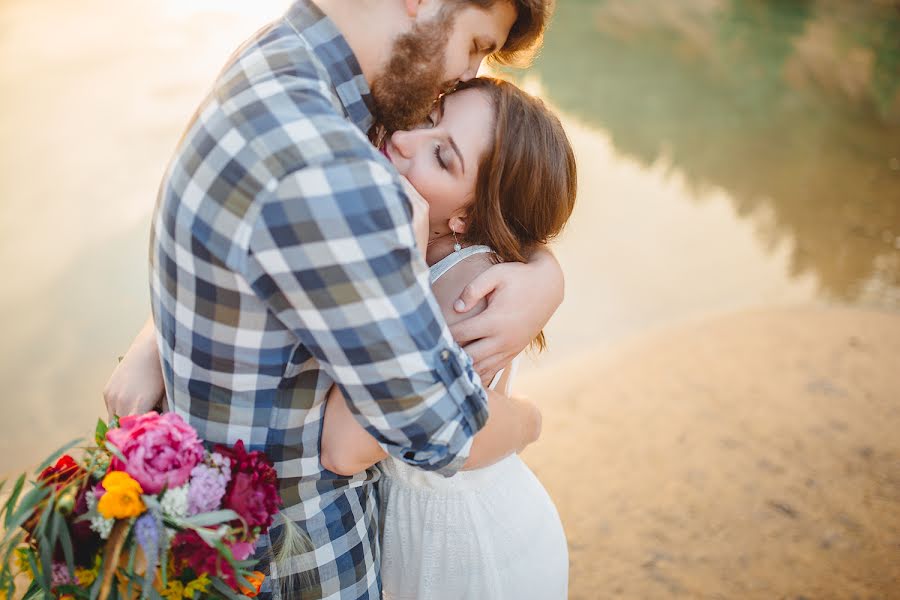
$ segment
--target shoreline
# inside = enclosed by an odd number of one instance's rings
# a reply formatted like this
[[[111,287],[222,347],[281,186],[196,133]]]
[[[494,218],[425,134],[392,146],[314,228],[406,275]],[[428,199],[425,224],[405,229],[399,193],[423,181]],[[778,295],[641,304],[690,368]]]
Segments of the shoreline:
[[[830,307],[799,307],[754,310],[700,320],[643,335],[613,348],[579,357],[555,368],[530,373],[519,380],[516,390],[538,401],[544,412],[543,437],[523,455],[554,498],[570,540],[570,599],[595,598],[602,589],[605,597],[650,598],[900,597],[900,491],[900,369],[892,368],[900,358],[900,315],[892,312]]]

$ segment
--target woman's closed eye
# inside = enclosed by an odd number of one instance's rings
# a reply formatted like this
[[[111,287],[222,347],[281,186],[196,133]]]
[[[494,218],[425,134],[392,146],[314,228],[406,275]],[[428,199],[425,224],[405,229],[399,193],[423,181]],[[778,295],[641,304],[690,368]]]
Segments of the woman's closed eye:
[[[434,155],[436,160],[440,167],[444,170],[449,170],[448,166],[442,157],[441,152],[441,147],[439,144],[435,146]]]

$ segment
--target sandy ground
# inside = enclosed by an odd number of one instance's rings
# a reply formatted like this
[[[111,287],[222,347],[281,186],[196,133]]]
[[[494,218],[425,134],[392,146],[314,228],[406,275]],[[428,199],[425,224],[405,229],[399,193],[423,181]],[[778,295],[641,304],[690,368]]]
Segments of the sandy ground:
[[[900,598],[900,315],[849,309],[803,308],[744,313],[671,329],[551,370],[541,370],[519,381],[518,389],[543,403],[545,419],[543,437],[525,456],[557,502],[570,543],[571,598],[745,598],[749,599]]]

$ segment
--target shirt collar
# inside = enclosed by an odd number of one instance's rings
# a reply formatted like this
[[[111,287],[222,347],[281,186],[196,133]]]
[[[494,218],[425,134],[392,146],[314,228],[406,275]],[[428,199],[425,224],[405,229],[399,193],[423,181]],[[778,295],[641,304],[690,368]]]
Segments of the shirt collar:
[[[312,0],[297,0],[290,8],[285,16],[285,20],[290,26],[310,47],[330,75],[332,84],[348,117],[363,133],[367,133],[375,121],[371,109],[373,101],[368,83],[351,48],[332,20],[324,14]]]

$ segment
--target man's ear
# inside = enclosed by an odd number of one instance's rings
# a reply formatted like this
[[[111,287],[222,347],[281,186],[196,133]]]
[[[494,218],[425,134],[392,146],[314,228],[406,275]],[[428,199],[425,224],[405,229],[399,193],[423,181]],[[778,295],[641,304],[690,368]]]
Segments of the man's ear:
[[[464,215],[457,215],[450,218],[448,225],[451,231],[455,233],[460,234],[466,233],[468,226],[468,222]]]

